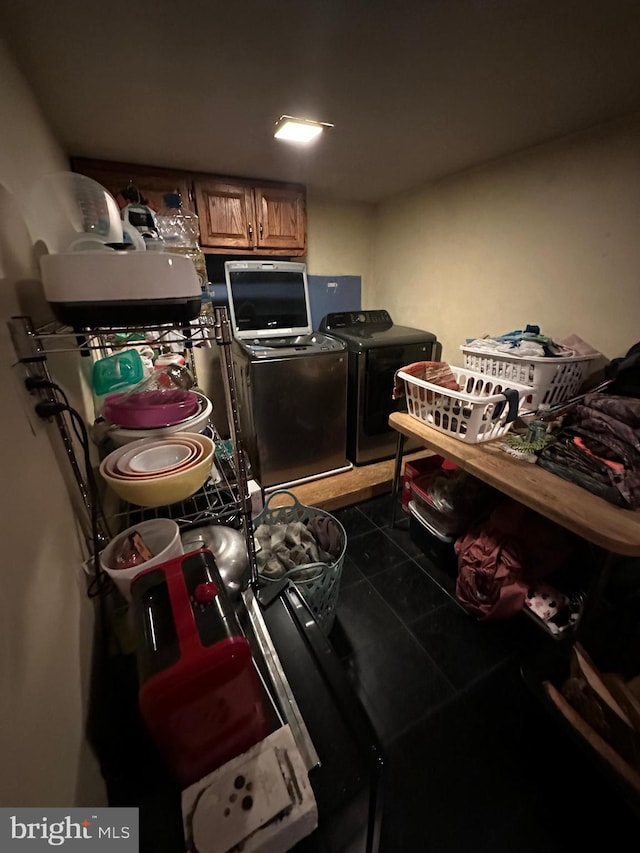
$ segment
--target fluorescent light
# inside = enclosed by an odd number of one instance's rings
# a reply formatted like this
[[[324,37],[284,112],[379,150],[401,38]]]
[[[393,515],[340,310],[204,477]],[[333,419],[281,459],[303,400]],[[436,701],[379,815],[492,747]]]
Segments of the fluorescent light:
[[[276,129],[274,133],[275,138],[294,142],[307,143],[318,137],[324,129],[333,127],[332,124],[284,115],[276,122]]]

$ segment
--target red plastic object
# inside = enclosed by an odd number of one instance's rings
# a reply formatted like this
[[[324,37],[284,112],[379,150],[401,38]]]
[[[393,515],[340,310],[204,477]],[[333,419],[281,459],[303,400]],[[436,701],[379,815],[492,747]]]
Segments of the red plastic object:
[[[182,788],[186,788],[266,737],[268,729],[261,685],[254,666],[250,644],[241,633],[232,635],[234,620],[224,613],[231,606],[221,591],[220,583],[211,602],[191,602],[182,568],[182,563],[195,555],[182,556],[150,569],[136,578],[136,584],[146,574],[161,571],[167,583],[172,617],[179,645],[179,656],[176,662],[153,674],[141,685],[138,698],[141,715],[150,733]],[[194,606],[210,607],[222,638],[210,645],[203,645],[194,616]],[[215,584],[210,582],[200,585],[211,589]]]
[[[418,476],[430,473],[434,473],[442,468],[453,470],[457,467],[453,462],[437,455],[421,458],[405,462],[402,485],[402,507],[405,512],[409,512],[409,503],[412,499],[412,483]]]
[[[218,594],[218,589],[215,583],[211,582],[206,582],[197,586],[194,593],[194,597],[197,603],[204,604],[211,602]]]
[[[109,395],[104,402],[104,415],[110,423],[127,428],[155,428],[175,425],[195,414],[199,406],[198,396],[190,391],[176,389],[174,390],[156,390]]]

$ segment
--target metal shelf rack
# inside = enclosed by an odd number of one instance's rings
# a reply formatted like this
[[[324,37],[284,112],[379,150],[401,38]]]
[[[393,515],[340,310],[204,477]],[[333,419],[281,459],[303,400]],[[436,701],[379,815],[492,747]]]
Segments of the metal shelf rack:
[[[230,438],[223,443],[214,431],[214,440],[224,446],[226,458],[218,467],[221,479],[217,482],[210,481],[190,498],[178,504],[152,509],[129,505],[117,500],[115,512],[106,514],[103,505],[106,493],[94,508],[87,470],[82,470],[67,419],[62,413],[53,415],[76,484],[75,497],[80,497],[80,504],[75,503],[91,554],[94,547],[92,517],[98,520],[100,547],[104,546],[120,530],[151,517],[171,517],[183,528],[209,520],[230,525],[243,532],[251,570],[250,586],[243,592],[240,606],[243,627],[253,638],[254,649],[263,661],[277,707],[291,729],[308,770],[319,764],[318,757],[277,653],[270,638],[258,600],[258,576],[253,530],[251,498],[248,487],[248,464],[242,445],[235,381],[231,351],[233,337],[226,307],[215,308],[213,317],[203,315],[195,325],[91,328],[79,331],[53,324],[36,329],[28,316],[12,317],[8,324],[18,362],[24,369],[26,376],[45,380],[36,390],[41,400],[59,403],[60,389],[56,385],[47,365],[47,347],[55,339],[55,352],[72,352],[87,356],[96,351],[102,355],[109,354],[109,342],[113,335],[142,330],[157,332],[160,338],[182,333],[189,367],[197,383],[193,345],[211,346],[212,339],[219,348]],[[104,610],[104,596],[99,596],[100,605]]]
[[[229,424],[231,455],[226,464],[218,465],[222,479],[218,483],[209,482],[189,499],[178,504],[151,510],[119,503],[113,513],[105,513],[102,503],[94,509],[88,471],[82,469],[67,419],[61,413],[53,415],[81,500],[79,518],[89,543],[92,511],[97,512],[100,542],[104,545],[118,530],[147,518],[163,516],[173,518],[183,527],[209,519],[233,525],[242,530],[246,543],[251,569],[252,586],[257,587],[257,567],[253,534],[247,460],[242,448],[235,380],[231,355],[232,333],[226,307],[214,309],[213,316],[202,315],[194,325],[176,324],[96,327],[77,330],[53,323],[36,329],[29,317],[21,316],[12,317],[8,324],[18,362],[23,365],[27,377],[43,380],[47,387],[38,387],[37,392],[41,400],[59,402],[56,386],[47,364],[49,352],[74,352],[86,357],[95,352],[100,358],[110,353],[114,338],[138,332],[153,333],[156,343],[168,342],[181,336],[188,365],[197,383],[193,345],[211,346],[212,338],[220,349],[223,383]],[[214,434],[215,442],[222,448],[221,438]]]

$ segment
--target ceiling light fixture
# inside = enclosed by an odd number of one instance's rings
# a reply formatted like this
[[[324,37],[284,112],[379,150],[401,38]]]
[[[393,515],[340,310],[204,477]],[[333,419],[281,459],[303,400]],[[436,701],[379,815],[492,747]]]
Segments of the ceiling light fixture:
[[[274,134],[275,138],[290,141],[302,143],[307,143],[318,137],[325,129],[334,127],[332,124],[284,115],[277,121]]]

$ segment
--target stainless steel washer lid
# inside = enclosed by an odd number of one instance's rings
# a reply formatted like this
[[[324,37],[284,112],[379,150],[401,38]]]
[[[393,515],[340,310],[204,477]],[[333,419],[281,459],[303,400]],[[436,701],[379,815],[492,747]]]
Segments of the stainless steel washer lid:
[[[344,351],[348,348],[345,342],[333,336],[317,332],[311,334],[277,338],[262,338],[240,341],[240,345],[250,352],[253,357],[258,359],[291,357]]]

